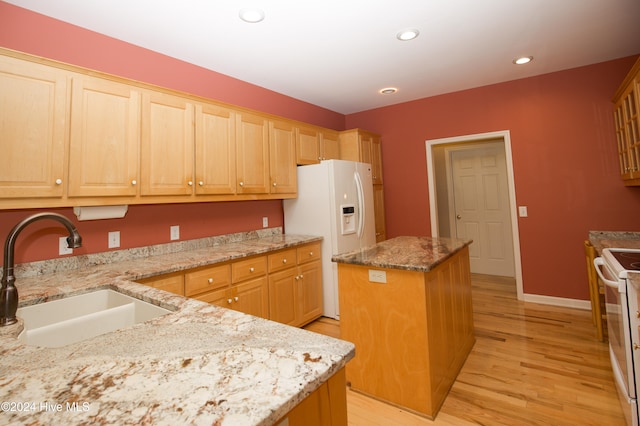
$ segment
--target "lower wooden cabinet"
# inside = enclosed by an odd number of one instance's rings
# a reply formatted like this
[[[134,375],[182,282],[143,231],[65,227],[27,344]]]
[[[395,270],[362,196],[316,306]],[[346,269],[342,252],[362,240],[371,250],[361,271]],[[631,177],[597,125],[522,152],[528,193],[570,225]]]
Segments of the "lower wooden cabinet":
[[[280,426],[345,426],[348,424],[347,419],[347,413],[345,372],[343,368],[301,402],[282,419],[275,425]]]
[[[341,338],[356,344],[356,356],[346,367],[347,379],[352,389],[434,419],[475,342],[472,305],[468,247],[465,247],[428,272],[393,269],[384,269],[352,264],[338,264]],[[373,269],[384,275],[384,283],[370,280]]]
[[[322,296],[321,242],[315,242],[295,248],[280,250],[267,255],[253,256],[242,260],[213,265],[186,271],[147,278],[137,281],[146,285],[259,317],[294,326],[302,326],[320,317],[323,311]]]
[[[322,295],[322,283],[321,250],[320,243],[313,243],[299,248],[282,251],[269,256],[269,296],[270,316],[271,320],[294,326],[302,326],[314,320],[322,315],[323,308]]]

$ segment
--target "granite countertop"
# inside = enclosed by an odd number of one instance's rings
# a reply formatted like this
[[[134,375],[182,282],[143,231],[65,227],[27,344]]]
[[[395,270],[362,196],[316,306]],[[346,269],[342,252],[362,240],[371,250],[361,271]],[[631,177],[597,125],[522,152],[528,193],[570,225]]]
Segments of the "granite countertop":
[[[471,240],[425,237],[402,236],[383,241],[370,248],[333,256],[332,261],[339,263],[352,264],[391,269],[401,269],[414,271],[427,272],[431,270],[461,249],[471,244]]]
[[[596,249],[597,253],[601,253],[604,248],[625,248],[640,249],[640,232],[603,231],[590,231],[588,238],[591,243]]]
[[[40,425],[59,424],[167,424],[272,425],[345,365],[355,355],[353,344],[172,294],[132,282],[136,279],[234,259],[319,240],[315,237],[275,235],[266,237],[232,242],[136,259],[104,263],[55,273],[20,277],[15,281],[20,293],[21,306],[89,291],[99,288],[111,288],[174,311],[150,321],[60,348],[42,348],[24,345],[16,339],[22,325],[4,327],[0,332],[0,423]],[[124,253],[123,258],[136,257],[135,253]],[[87,263],[101,263],[90,258]]]
[[[598,254],[601,254],[603,249],[608,248],[640,249],[640,232],[610,231],[590,231],[588,238],[591,243],[595,248]],[[631,283],[640,288],[640,273],[636,272],[628,272],[628,278]]]

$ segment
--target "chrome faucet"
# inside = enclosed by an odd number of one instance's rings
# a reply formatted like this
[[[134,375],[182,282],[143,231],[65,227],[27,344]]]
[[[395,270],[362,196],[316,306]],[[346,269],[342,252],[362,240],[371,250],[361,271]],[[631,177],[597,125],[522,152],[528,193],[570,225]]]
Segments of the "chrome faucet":
[[[18,292],[15,286],[15,278],[13,274],[14,266],[14,247],[18,234],[29,224],[42,219],[51,219],[59,222],[66,227],[69,232],[69,236],[67,242],[69,248],[77,248],[81,246],[82,238],[71,221],[64,216],[56,213],[39,213],[26,218],[19,223],[10,231],[5,242],[4,251],[4,258],[0,294],[0,326],[7,326],[17,322],[16,314],[18,306]]]

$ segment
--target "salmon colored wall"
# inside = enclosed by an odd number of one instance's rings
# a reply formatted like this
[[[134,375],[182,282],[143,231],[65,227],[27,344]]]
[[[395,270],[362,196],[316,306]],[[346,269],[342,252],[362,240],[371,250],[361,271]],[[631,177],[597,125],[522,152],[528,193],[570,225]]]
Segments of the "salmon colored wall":
[[[581,299],[589,299],[583,245],[589,230],[615,230],[640,231],[640,188],[624,187],[619,177],[611,98],[636,59],[632,57],[576,69],[458,92],[349,115],[346,120],[346,128],[360,127],[383,135],[382,147],[387,233],[389,237],[404,235],[430,235],[430,223],[425,140],[507,130],[511,136],[517,205],[528,205],[528,217],[519,219],[524,293]]]
[[[170,226],[180,225],[180,241],[253,230],[262,229],[262,217],[268,217],[269,227],[283,226],[282,204],[279,200],[152,205],[132,205],[124,218],[88,221],[78,221],[71,208],[46,209],[46,211],[60,213],[70,219],[76,226],[83,239],[82,247],[74,250],[73,255],[79,255],[172,242],[170,238]],[[20,234],[16,244],[15,257],[15,264],[58,257],[58,238],[69,235],[63,225],[51,220],[42,220],[29,225]],[[32,214],[44,211],[34,209],[5,211],[0,212],[0,236],[4,239],[15,225]],[[120,231],[121,248],[108,249],[108,233],[112,231]]]
[[[212,71],[205,69],[22,9],[0,1],[0,46],[149,83],[158,85],[305,122],[339,130],[344,128],[344,116],[339,114]],[[262,228],[262,216],[268,216],[270,227],[283,226],[282,202],[275,200],[222,203],[211,203],[176,205],[132,206],[124,219],[83,222],[78,222],[71,209],[52,209],[71,218],[77,225],[84,238],[83,248],[74,251],[74,255],[107,251],[107,232],[115,230],[121,231],[121,249],[169,242],[169,226],[181,225],[181,240],[192,239]],[[54,258],[58,256],[58,237],[64,235],[65,229],[54,222],[44,221],[30,225],[20,235],[16,249],[16,263]],[[39,210],[0,211],[0,237],[2,241],[13,226],[25,217]]]

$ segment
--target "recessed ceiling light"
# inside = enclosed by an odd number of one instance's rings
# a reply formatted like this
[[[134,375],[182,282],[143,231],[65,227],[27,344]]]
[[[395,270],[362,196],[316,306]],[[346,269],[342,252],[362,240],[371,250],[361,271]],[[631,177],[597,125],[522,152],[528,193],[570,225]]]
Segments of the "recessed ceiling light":
[[[396,88],[391,87],[387,88],[384,88],[379,91],[380,94],[384,94],[385,95],[390,94],[394,94],[399,90]]]
[[[513,63],[517,65],[521,65],[526,64],[532,61],[534,57],[530,56],[523,56],[525,57],[520,57],[513,60]]]
[[[265,17],[264,11],[257,9],[242,9],[239,13],[239,17],[244,21],[250,23],[254,23],[261,22]]]
[[[397,33],[396,37],[400,40],[403,41],[407,41],[412,40],[418,37],[419,33],[420,32],[416,29],[407,29],[401,31]]]

